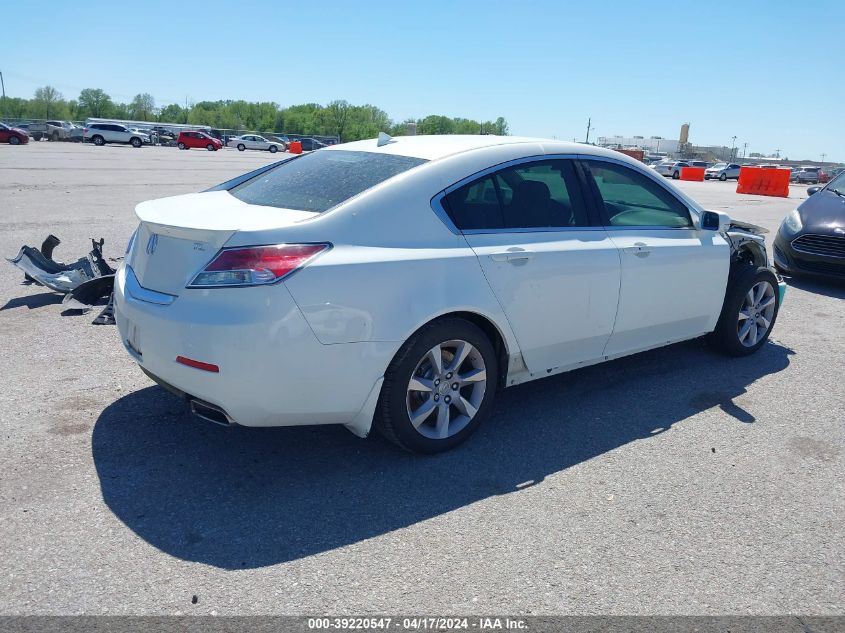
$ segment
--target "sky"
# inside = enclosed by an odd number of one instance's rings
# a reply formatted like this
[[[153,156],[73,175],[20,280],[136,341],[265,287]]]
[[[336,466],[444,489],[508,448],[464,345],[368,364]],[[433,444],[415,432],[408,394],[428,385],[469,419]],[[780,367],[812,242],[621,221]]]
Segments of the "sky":
[[[406,2],[386,1],[201,1],[132,3],[94,0],[79,3],[38,1],[39,28],[5,29],[0,42],[0,67],[8,96],[31,97],[37,87],[50,83],[69,100],[85,88],[102,88],[117,101],[129,102],[136,93],[152,93],[158,105],[224,99],[278,102],[281,106],[344,99],[353,104],[375,104],[397,121],[437,114],[485,120],[506,117],[512,134],[584,141],[588,117],[592,120],[591,138],[613,135],[678,138],[681,123],[690,122],[690,141],[702,145],[748,145],[746,151],[802,159],[845,161],[845,78],[845,0],[816,0],[807,4],[793,0],[666,2],[630,0],[578,1],[487,0]],[[0,12],[27,22],[34,17],[23,0],[0,0]]]

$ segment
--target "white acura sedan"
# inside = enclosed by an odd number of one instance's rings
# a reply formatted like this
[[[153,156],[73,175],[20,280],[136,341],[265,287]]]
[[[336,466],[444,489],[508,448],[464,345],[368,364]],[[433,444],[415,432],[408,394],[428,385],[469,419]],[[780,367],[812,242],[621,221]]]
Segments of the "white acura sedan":
[[[449,449],[466,439],[490,412],[496,392],[505,387],[703,335],[731,355],[751,354],[767,342],[786,288],[769,265],[761,229],[704,209],[653,171],[617,152],[550,140],[487,136],[421,136],[395,138],[381,138],[335,146],[270,165],[203,192],[144,202],[135,209],[140,221],[115,282],[115,313],[124,347],[153,380],[186,398],[195,413],[214,422],[252,426],[341,424],[363,437],[374,427],[404,449],[428,453]]]

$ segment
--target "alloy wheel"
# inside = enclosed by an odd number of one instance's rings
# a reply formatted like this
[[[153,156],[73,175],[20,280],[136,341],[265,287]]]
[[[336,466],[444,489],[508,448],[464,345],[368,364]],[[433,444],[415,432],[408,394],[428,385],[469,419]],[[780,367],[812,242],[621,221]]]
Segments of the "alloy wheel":
[[[463,340],[448,340],[429,349],[420,361],[412,374],[407,387],[407,413],[413,427],[422,435],[430,439],[446,439],[460,432],[471,422],[480,407],[487,389],[487,373],[482,353],[471,344]]]
[[[770,281],[761,281],[752,286],[744,298],[739,312],[737,324],[737,332],[740,343],[746,347],[752,347],[765,337],[770,328],[776,305],[775,291]]]

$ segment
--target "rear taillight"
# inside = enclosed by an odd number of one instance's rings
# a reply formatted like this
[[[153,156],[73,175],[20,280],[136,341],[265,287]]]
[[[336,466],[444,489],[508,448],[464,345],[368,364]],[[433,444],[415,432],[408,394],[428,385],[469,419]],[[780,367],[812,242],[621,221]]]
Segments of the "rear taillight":
[[[318,244],[287,244],[223,249],[216,256],[189,284],[188,288],[202,288],[263,285],[274,283],[297,269],[302,267],[309,261],[332,246],[326,242]]]

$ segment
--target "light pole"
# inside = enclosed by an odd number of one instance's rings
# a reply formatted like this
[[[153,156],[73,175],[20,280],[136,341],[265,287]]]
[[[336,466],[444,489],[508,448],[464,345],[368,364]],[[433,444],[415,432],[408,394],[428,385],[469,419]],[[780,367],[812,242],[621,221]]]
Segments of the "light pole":
[[[743,159],[747,158],[746,157],[746,152],[748,144],[748,142],[744,142],[743,147]]]
[[[821,162],[823,163],[825,162],[826,154],[827,153],[822,153],[821,156]]]
[[[5,88],[2,72],[0,72],[0,85],[2,88],[2,108],[0,108],[0,116],[5,117],[5,105],[6,101]]]
[[[733,135],[735,136],[732,136],[732,143],[731,150],[729,158],[729,160],[733,160],[734,157],[734,153],[735,143],[737,136]]]

